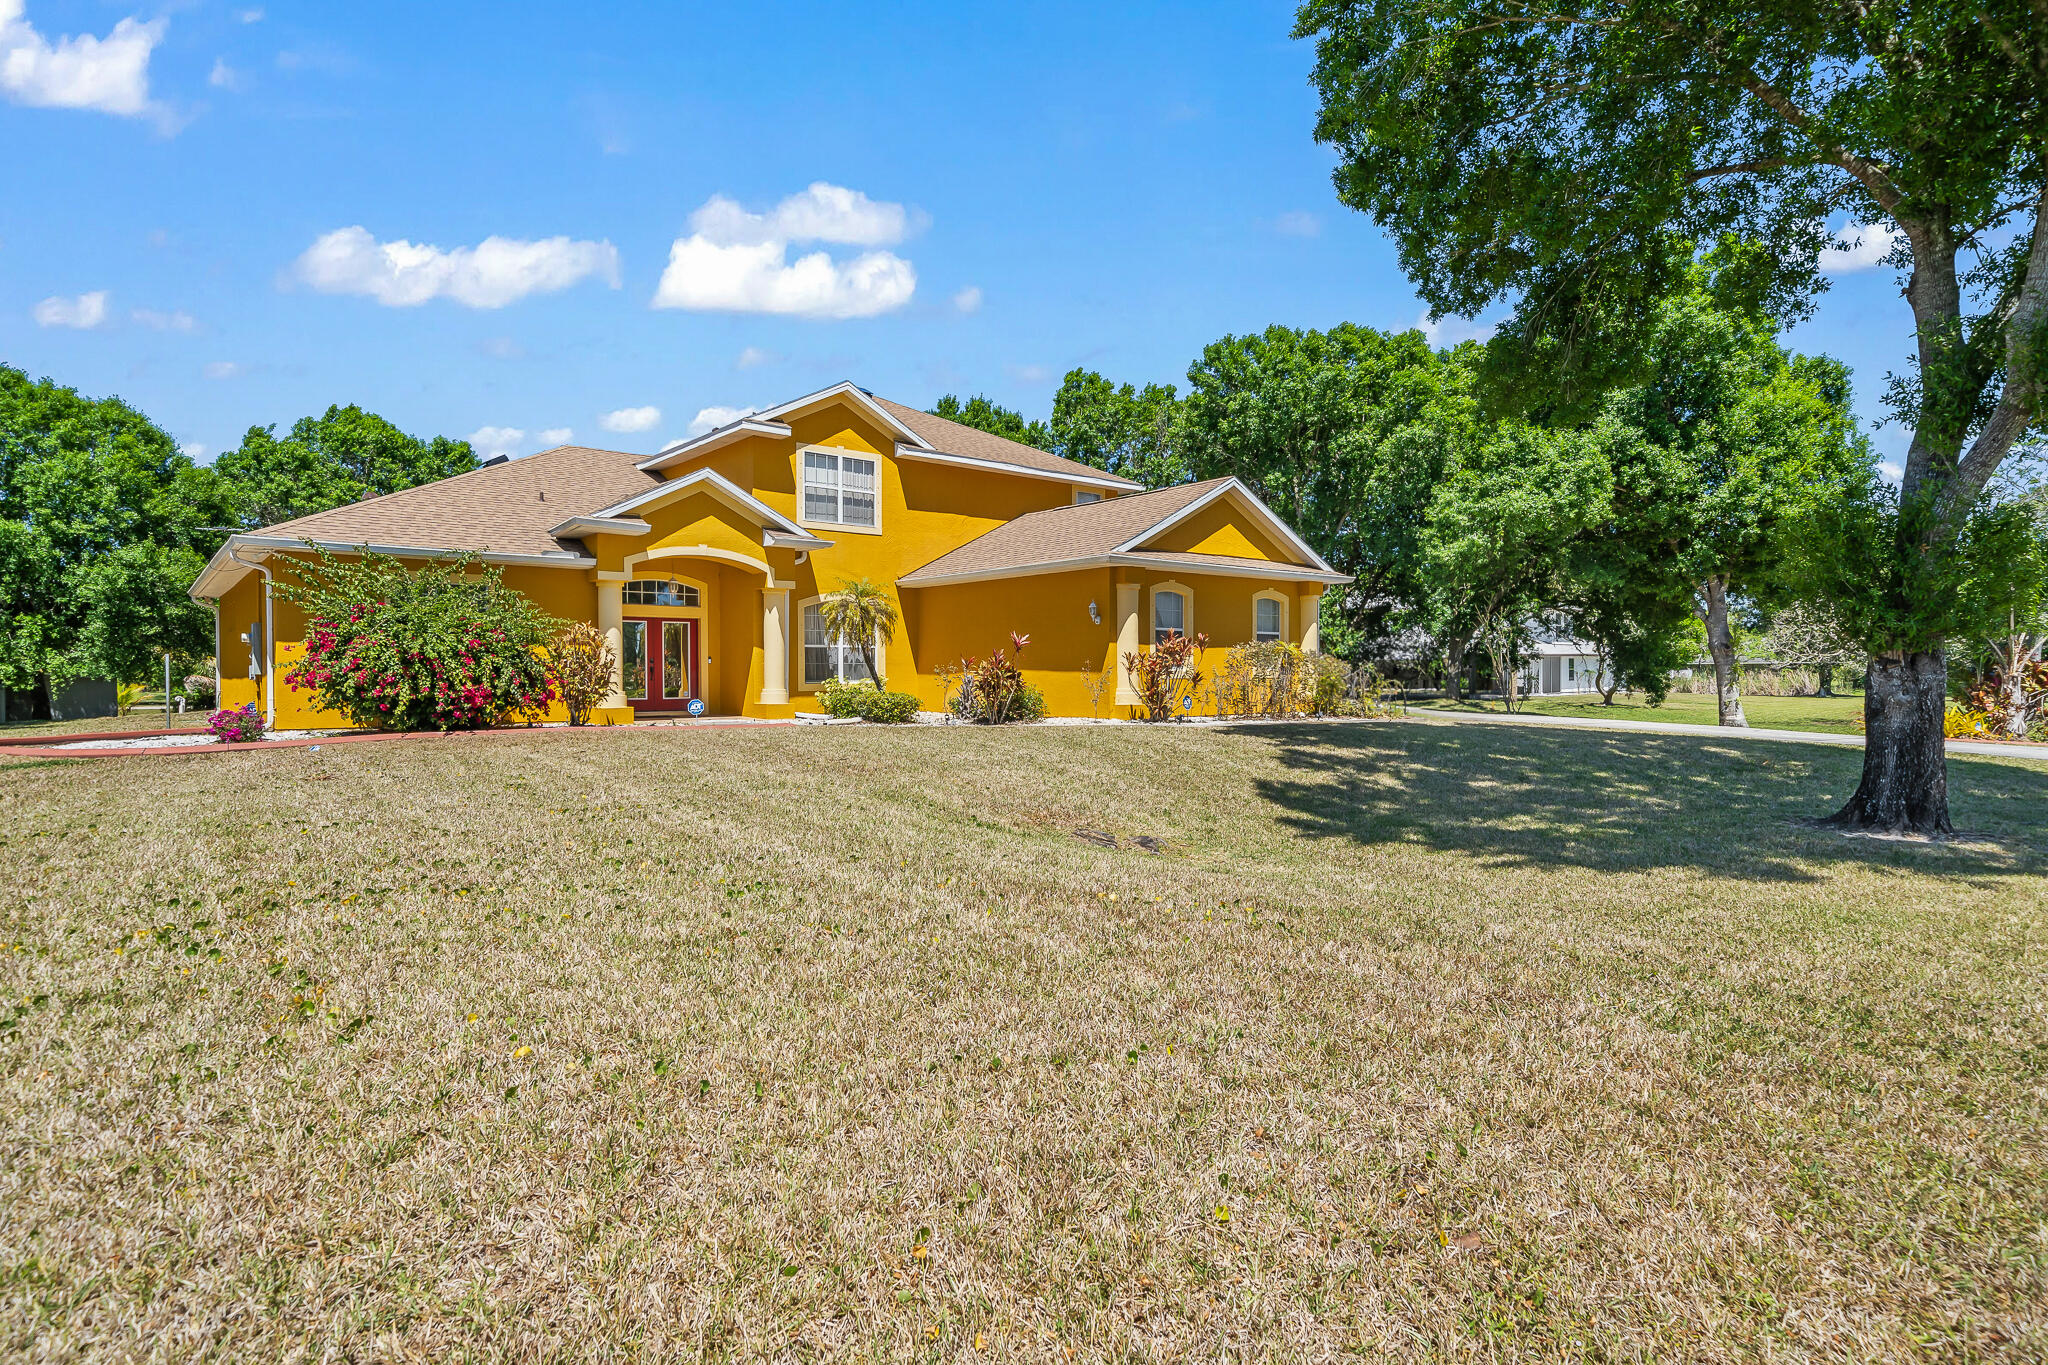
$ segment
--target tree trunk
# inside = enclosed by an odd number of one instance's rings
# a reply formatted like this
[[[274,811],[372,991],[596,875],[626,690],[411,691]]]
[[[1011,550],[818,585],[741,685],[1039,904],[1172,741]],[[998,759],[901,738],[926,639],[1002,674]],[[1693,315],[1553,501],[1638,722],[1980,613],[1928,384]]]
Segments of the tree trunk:
[[[1943,722],[1946,705],[1947,678],[1943,651],[1938,647],[1924,652],[1893,652],[1874,656],[1870,661],[1865,698],[1866,735],[1862,779],[1850,802],[1824,823],[1846,829],[1930,835],[1954,833],[1948,816]]]
[[[1596,658],[1595,690],[1601,694],[1603,706],[1611,707],[1616,693],[1619,689],[1619,673],[1613,666],[1611,656],[1603,651]]]
[[[1447,641],[1445,647],[1446,669],[1446,696],[1450,702],[1462,701],[1462,684],[1466,653],[1469,647],[1469,638],[1460,636]]]
[[[1826,663],[1817,664],[1818,684],[1817,696],[1825,698],[1833,698],[1832,683],[1833,665]]]
[[[1715,669],[1719,724],[1728,727],[1748,728],[1748,724],[1741,705],[1739,673],[1728,620],[1726,582],[1718,577],[1710,577],[1703,586],[1704,606],[1701,615],[1707,630],[1709,649]]]

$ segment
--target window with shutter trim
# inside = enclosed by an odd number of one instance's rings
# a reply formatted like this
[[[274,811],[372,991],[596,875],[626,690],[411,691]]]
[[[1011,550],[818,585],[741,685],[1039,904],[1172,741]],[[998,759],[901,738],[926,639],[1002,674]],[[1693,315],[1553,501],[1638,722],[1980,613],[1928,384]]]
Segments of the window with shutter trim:
[[[1171,635],[1185,634],[1186,616],[1186,603],[1184,595],[1176,591],[1160,590],[1153,593],[1155,644],[1163,642]]]
[[[824,451],[805,451],[804,457],[803,520],[813,522],[868,527],[877,526],[877,495],[876,462],[872,459]]]
[[[1263,597],[1255,600],[1255,639],[1259,642],[1272,642],[1280,640],[1283,634],[1282,619],[1282,603],[1275,598]]]
[[[803,682],[812,688],[828,681],[867,681],[870,675],[857,647],[842,639],[828,636],[820,604],[812,603],[804,606],[802,613],[803,637]]]

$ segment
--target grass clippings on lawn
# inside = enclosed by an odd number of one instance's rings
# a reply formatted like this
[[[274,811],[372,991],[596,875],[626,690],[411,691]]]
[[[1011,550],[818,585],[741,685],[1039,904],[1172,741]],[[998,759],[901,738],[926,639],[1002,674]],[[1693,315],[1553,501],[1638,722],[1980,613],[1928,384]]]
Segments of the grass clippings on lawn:
[[[1950,762],[1957,823],[1999,838],[1995,851],[1851,842],[1792,827],[1851,788],[1860,754],[1817,747],[1754,750],[1685,736],[1358,725],[1244,729],[782,729],[542,734],[149,762],[0,762],[0,1113],[0,1356],[57,1359],[826,1358],[2027,1359],[2048,1351],[2044,1073],[2048,1073],[2048,769],[2005,759]]]

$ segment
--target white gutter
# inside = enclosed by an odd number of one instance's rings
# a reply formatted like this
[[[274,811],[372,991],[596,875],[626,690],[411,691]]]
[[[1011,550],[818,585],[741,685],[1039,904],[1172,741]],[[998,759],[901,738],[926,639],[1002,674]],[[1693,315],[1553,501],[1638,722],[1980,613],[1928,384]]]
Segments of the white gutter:
[[[252,562],[241,560],[235,553],[237,537],[231,537],[222,550],[233,562],[260,573],[264,579],[262,646],[264,657],[261,664],[264,679],[265,725],[266,732],[275,729],[275,702],[274,673],[275,651],[272,598],[273,578],[271,573],[261,561]],[[217,619],[219,598],[215,598]],[[216,665],[218,674],[218,657],[216,653]],[[216,702],[219,697],[217,682]]]

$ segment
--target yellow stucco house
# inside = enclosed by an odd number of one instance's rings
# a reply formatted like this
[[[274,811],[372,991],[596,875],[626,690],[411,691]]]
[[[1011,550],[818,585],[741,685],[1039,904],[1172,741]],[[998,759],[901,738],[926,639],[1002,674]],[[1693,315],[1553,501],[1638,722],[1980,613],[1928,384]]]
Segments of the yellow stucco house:
[[[231,537],[191,587],[193,597],[214,602],[222,706],[258,702],[276,729],[343,727],[282,677],[303,652],[304,619],[273,587],[312,542],[340,552],[362,548],[415,561],[472,551],[552,616],[594,622],[613,644],[621,666],[601,719],[612,722],[682,713],[773,718],[818,709],[814,692],[824,680],[862,676],[859,653],[823,632],[816,605],[845,579],[869,578],[895,593],[903,620],[881,666],[888,686],[941,706],[936,668],[1004,646],[1012,631],[1031,637],[1021,665],[1054,716],[1092,713],[1083,669],[1111,670],[1117,682],[1104,714],[1129,715],[1136,700],[1119,659],[1169,631],[1209,636],[1208,671],[1228,647],[1253,639],[1290,641],[1315,651],[1319,600],[1326,586],[1347,582],[1235,478],[1147,491],[1133,481],[883,399],[847,382],[754,414],[648,457],[572,445]]]

